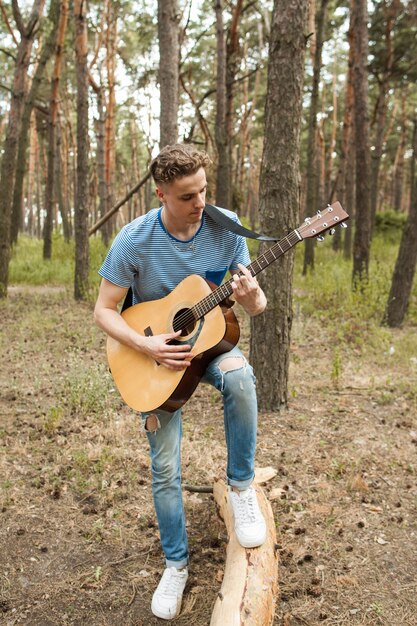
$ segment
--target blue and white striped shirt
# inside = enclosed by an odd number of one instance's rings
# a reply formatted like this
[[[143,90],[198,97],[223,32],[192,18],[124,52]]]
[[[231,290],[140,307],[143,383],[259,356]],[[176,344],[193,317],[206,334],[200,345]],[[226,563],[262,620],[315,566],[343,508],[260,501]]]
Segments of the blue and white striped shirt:
[[[204,212],[200,228],[191,240],[183,241],[176,239],[167,232],[161,220],[161,208],[153,209],[124,226],[116,237],[99,271],[101,276],[116,285],[126,288],[132,286],[133,296],[133,304],[162,298],[172,291],[183,279],[192,274],[197,274],[220,286],[227,270],[235,271],[239,262],[246,266],[251,262],[245,238],[229,231],[220,226]],[[220,209],[235,221],[239,222],[237,215],[225,209]]]

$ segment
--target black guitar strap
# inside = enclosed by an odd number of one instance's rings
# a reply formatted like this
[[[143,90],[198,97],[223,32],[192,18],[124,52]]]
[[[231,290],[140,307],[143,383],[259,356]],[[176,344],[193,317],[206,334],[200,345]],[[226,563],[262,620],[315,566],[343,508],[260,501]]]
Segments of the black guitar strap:
[[[214,205],[206,204],[204,211],[217,223],[224,228],[239,235],[261,241],[278,241],[280,238],[270,237],[253,231],[244,227],[240,223],[235,222],[216,207]],[[121,312],[133,305],[133,298],[132,289],[130,286],[122,306]]]
[[[280,239],[276,237],[270,237],[256,232],[246,228],[234,221],[213,205],[206,204],[204,210],[214,221],[226,229],[230,231],[248,238],[250,238],[262,241],[277,241]]]

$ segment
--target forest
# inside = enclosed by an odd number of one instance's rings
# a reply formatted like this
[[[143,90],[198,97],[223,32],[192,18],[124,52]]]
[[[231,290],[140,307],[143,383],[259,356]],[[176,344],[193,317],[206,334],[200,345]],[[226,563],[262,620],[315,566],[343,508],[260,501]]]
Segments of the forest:
[[[262,626],[341,625],[416,626],[417,440],[417,289],[414,278],[417,260],[417,3],[413,0],[159,0],[0,0],[0,329],[0,625],[141,626],[160,623],[149,608],[161,568],[158,527],[152,503],[149,455],[137,415],[122,401],[107,366],[105,334],[94,324],[93,311],[100,284],[98,271],[116,234],[128,223],[159,205],[148,167],[161,148],[174,143],[191,144],[207,152],[213,162],[207,172],[207,202],[235,211],[245,227],[290,242],[290,233],[301,233],[280,258],[257,277],[269,303],[264,313],[251,319],[239,304],[234,307],[241,329],[240,346],[255,369],[259,410],[257,468],[273,468],[273,478],[263,486],[275,519],[279,585],[269,621],[241,621]],[[177,624],[209,624],[225,571],[227,532],[210,493],[193,489],[221,480],[226,457],[221,400],[207,385],[200,385],[184,408],[182,456],[185,504],[192,566]],[[339,202],[350,219],[321,237],[303,236],[307,226]],[[247,239],[252,259],[267,253],[270,243]]]

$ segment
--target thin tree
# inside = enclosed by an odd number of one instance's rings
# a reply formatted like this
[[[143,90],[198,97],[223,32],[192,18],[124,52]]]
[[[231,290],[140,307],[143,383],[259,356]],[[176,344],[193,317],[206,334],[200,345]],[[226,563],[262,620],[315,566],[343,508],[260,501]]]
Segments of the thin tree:
[[[178,139],[178,115],[179,93],[179,28],[177,0],[158,0],[158,25],[159,53],[160,57],[159,66],[160,104],[160,147],[176,143]]]
[[[87,299],[89,283],[88,279],[89,267],[88,218],[88,152],[89,148],[88,135],[88,76],[87,53],[88,49],[87,38],[86,4],[84,0],[74,0],[76,67],[77,93],[77,183],[76,187],[74,224],[75,236],[75,261],[74,298],[80,300]]]
[[[116,168],[116,77],[117,27],[118,19],[119,3],[112,0],[108,0],[107,5],[106,36],[105,35],[106,54],[107,99],[104,124],[104,149],[105,171],[106,201],[106,212],[108,212],[114,203],[115,192]],[[103,234],[104,242],[108,244],[114,225],[114,220],[110,219],[106,224]]]
[[[217,205],[230,208],[231,204],[231,183],[228,142],[226,123],[227,100],[226,77],[226,45],[223,18],[223,5],[222,0],[216,0],[215,6],[216,22],[217,59],[216,82],[216,117],[215,136],[217,152],[216,195],[216,201]]]
[[[398,327],[402,325],[407,309],[412,288],[415,272],[417,260],[417,181],[415,175],[415,168],[417,160],[417,118],[414,122],[413,143],[413,154],[411,166],[411,179],[413,183],[413,188],[411,194],[410,210],[402,236],[393,276],[384,318],[384,323],[391,327]]]
[[[368,276],[372,224],[371,219],[370,190],[370,159],[369,136],[368,95],[368,28],[367,23],[368,17],[367,0],[352,0],[352,25],[354,33],[353,75],[354,107],[355,148],[356,166],[356,225],[353,248],[353,272],[352,277],[354,287],[358,287]]]
[[[318,205],[319,173],[317,149],[317,119],[319,99],[319,90],[322,59],[322,53],[328,0],[321,0],[320,7],[316,16],[315,27],[316,31],[314,57],[313,64],[313,77],[309,116],[307,158],[307,175],[306,208],[305,215],[311,215],[311,212],[315,212],[320,208]],[[307,239],[305,243],[303,273],[305,275],[309,269],[314,269],[314,255],[315,239]]]
[[[18,234],[22,227],[23,223],[23,191],[27,162],[27,152],[29,136],[29,131],[31,116],[45,72],[45,68],[54,51],[60,10],[60,0],[51,0],[48,16],[48,20],[51,24],[51,28],[42,48],[36,68],[25,103],[22,116],[22,120],[16,167],[15,181],[13,193],[13,202],[11,228],[11,238],[12,244],[17,242]]]
[[[64,40],[68,16],[68,0],[61,0],[60,5],[60,15],[56,41],[55,58],[51,87],[51,92],[49,108],[48,131],[48,164],[47,179],[45,193],[45,199],[46,215],[44,224],[43,241],[43,259],[50,259],[52,255],[52,234],[55,203],[55,181],[57,146],[57,138],[56,129],[58,117],[58,101]]]
[[[378,85],[378,92],[372,124],[374,127],[373,149],[371,155],[371,197],[372,227],[378,204],[379,179],[381,159],[382,159],[384,144],[384,133],[386,121],[387,103],[388,94],[392,77],[394,59],[393,36],[394,23],[396,15],[399,9],[399,3],[394,1],[389,3],[384,0],[381,4],[385,26],[384,33],[384,41],[382,65],[381,71],[376,73],[376,77]]]
[[[308,11],[308,0],[274,0],[270,40],[265,122],[265,135],[261,169],[260,194],[260,220],[262,230],[268,234],[286,233],[297,226],[299,211],[299,149],[303,88],[304,64],[306,41],[305,30]],[[290,251],[280,261],[258,277],[268,299],[268,307],[264,314],[251,320],[250,356],[257,378],[259,404],[262,409],[276,410],[287,404],[290,336],[292,319],[292,279],[294,258]]]
[[[35,0],[27,23],[24,23],[17,0],[12,0],[13,15],[21,38],[18,44],[11,99],[1,165],[0,176],[0,298],[5,298],[7,294],[11,239],[10,234],[13,193],[19,138],[21,129],[22,115],[27,89],[27,74],[32,48],[44,6],[46,0]]]

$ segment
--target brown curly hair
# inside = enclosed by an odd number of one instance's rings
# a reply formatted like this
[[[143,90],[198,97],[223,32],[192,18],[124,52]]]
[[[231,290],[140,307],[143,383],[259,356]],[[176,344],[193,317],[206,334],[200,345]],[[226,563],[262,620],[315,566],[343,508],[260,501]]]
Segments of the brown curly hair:
[[[150,167],[151,173],[154,180],[157,185],[161,183],[169,183],[176,179],[196,173],[199,169],[208,167],[212,162],[207,153],[203,151],[199,151],[190,144],[175,144],[166,146],[161,150],[157,157],[152,160]]]

